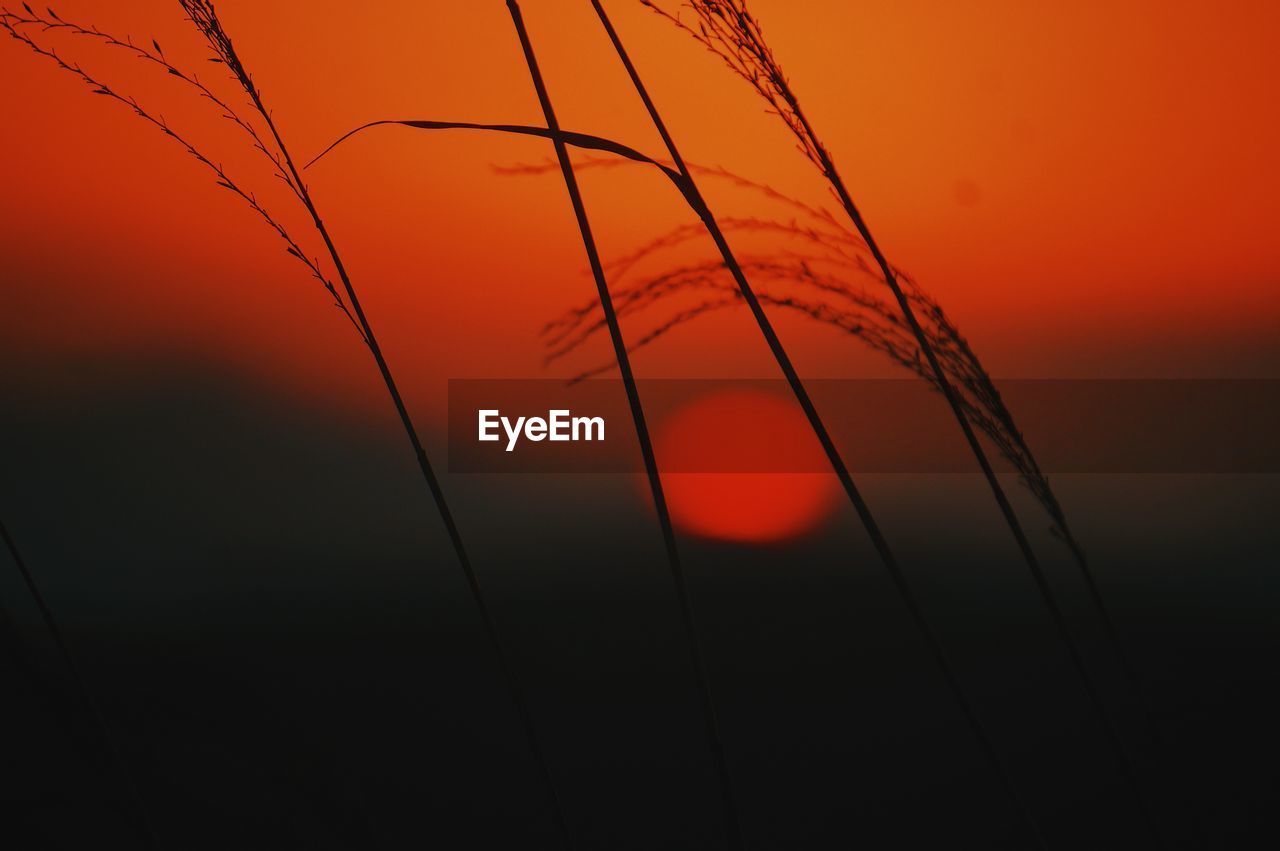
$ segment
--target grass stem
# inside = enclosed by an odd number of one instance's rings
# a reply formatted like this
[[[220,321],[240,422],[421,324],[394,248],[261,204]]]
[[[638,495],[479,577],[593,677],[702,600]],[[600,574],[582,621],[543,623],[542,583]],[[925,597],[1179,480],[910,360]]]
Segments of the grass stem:
[[[36,580],[5,524],[0,519],[0,537],[14,562],[29,594],[35,603],[43,622],[57,649],[58,653],[71,676],[76,692],[97,732],[109,760],[120,781],[138,838],[144,848],[157,850],[161,847],[134,775],[122,753],[108,722],[78,665],[62,630]]]
[[[986,758],[1020,819],[1043,846],[1043,839],[1004,765],[992,740],[949,662],[937,636],[929,625],[915,594],[833,440],[807,390],[742,269],[715,217],[698,189],[697,184],[600,0],[590,0],[672,160],[685,181],[695,213],[701,218],[753,315],[760,331],[791,388],[891,578],[917,629],[926,642],[943,677],[962,711]]]
[[[596,285],[600,304],[606,318],[615,355],[625,388],[655,509],[661,529],[677,596],[706,726],[706,733],[718,777],[730,847],[737,850],[744,847],[742,833],[720,728],[709,684],[691,597],[681,560],[642,404],[619,321],[615,311],[603,267],[571,161],[517,1],[506,0],[553,143]]]

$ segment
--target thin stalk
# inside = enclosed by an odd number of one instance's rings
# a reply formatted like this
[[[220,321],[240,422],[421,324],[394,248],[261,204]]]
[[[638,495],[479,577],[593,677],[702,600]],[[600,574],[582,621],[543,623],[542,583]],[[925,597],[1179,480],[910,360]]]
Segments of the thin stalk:
[[[974,430],[958,394],[939,362],[935,352],[893,270],[872,235],[863,217],[851,198],[825,147],[819,145],[816,150],[821,164],[841,204],[868,247],[928,363],[934,379],[947,401],[1026,563],[1037,589],[1101,727],[1122,775],[1134,794],[1141,816],[1153,838],[1159,840],[1160,836],[1133,763],[1096,685],[1054,592]],[[813,132],[805,115],[797,103],[795,107],[796,116],[809,134]]]
[[[748,12],[745,0],[698,0],[691,5],[700,19],[697,30],[657,7],[651,0],[640,1],[680,26],[716,54],[763,97],[796,138],[802,153],[818,168],[873,257],[927,361],[935,386],[943,393],[1029,569],[1034,582],[1081,683],[1123,777],[1132,789],[1144,820],[1154,836],[1158,835],[1133,765],[1095,685],[1049,583],[975,433],[958,392],[948,378],[893,269],[878,246],[839,173],[827,148],[821,141],[762,35],[760,23]],[[1081,567],[1092,595],[1099,590],[1081,557],[1083,551],[1071,540],[1071,550]],[[1132,669],[1125,654],[1115,645],[1127,675]],[[1099,612],[1105,621],[1110,619],[1104,606]],[[1108,637],[1117,635],[1113,628],[1107,628]],[[1148,726],[1155,729],[1148,712]],[[1063,536],[1070,537],[1063,524]]]
[[[929,317],[926,332],[955,389],[972,388],[974,399],[959,393],[970,423],[992,440],[1051,519],[1050,533],[1064,543],[1078,568],[1103,628],[1105,641],[1113,651],[1153,745],[1167,756],[1162,726],[1151,707],[1142,680],[1103,597],[1100,586],[1054,492],[996,388],[967,342],[934,302],[896,266],[893,272],[907,291],[917,316]],[[823,305],[789,296],[758,292],[766,306],[785,307],[848,331],[936,387],[934,374],[914,343],[879,338],[887,330],[897,339],[901,315],[855,294],[849,285],[832,278],[830,284],[817,280],[806,262],[846,261],[883,284],[882,272],[868,265],[862,253],[870,254],[860,236],[833,221],[829,213],[725,170],[688,163],[691,173],[727,180],[804,213],[820,226],[747,218],[719,217],[721,231],[739,230],[784,233],[829,251],[826,256],[800,257],[790,276],[854,302],[858,309],[855,313],[836,313]],[[548,363],[570,352],[603,326],[598,321],[579,329],[594,308],[589,304],[569,310],[543,328]],[[707,269],[690,267],[663,274],[644,285],[626,288],[618,303],[625,314],[628,301],[651,302],[652,289],[675,290],[685,286],[714,286]],[[620,275],[649,254],[687,241],[704,232],[702,224],[678,226],[610,265]],[[630,347],[633,352],[679,326],[710,311],[744,304],[741,298],[712,300],[682,312],[659,325]],[[497,173],[516,175],[539,174],[549,170],[546,164],[497,167]],[[576,169],[625,166],[626,160],[589,158],[575,162]],[[609,363],[577,373],[570,381],[576,382],[613,369]],[[1190,827],[1203,840],[1204,832],[1197,815]],[[743,262],[744,268],[755,278],[757,264]],[[877,315],[890,323],[874,328]],[[1183,793],[1184,803],[1192,812],[1195,806]],[[761,268],[768,272],[774,264],[766,262]],[[721,260],[712,269],[725,269]]]
[[[283,155],[289,173],[299,188],[299,195],[326,247],[358,325],[371,353],[408,438],[459,561],[498,663],[532,755],[546,788],[557,829],[568,847],[569,835],[562,804],[534,725],[532,715],[494,616],[485,598],[482,587],[444,493],[381,348],[335,245],[290,154],[284,144],[271,117],[255,93],[252,98]]]
[[[672,21],[713,52],[759,93],[794,135],[803,154],[818,168],[876,261],[928,361],[939,389],[943,392],[1017,542],[1061,640],[1066,647],[1118,767],[1133,792],[1141,817],[1155,841],[1160,838],[1135,768],[1101,698],[1050,587],[973,430],[957,392],[949,382],[898,281],[898,277],[877,246],[862,215],[853,202],[829,152],[814,131],[786,77],[763,37],[759,21],[748,12],[746,0],[693,0],[691,5],[699,19],[696,28],[661,10],[652,0],[639,1]],[[1157,726],[1146,705],[1133,666],[1117,640],[1111,643],[1139,700],[1152,738],[1158,740]],[[1096,604],[1101,604],[1101,595],[1079,547],[1062,522],[1058,529],[1071,548]],[[1109,639],[1119,639],[1105,606],[1098,607]],[[1061,510],[1055,510],[1055,521],[1061,518]]]
[[[517,1],[506,0],[554,146],[598,292],[631,411],[654,505],[661,529],[679,605],[706,726],[706,733],[719,781],[726,827],[731,848],[742,849],[744,844],[720,729],[709,685],[691,597],[685,576],[642,404],[621,327],[616,314],[602,264],[570,158]]]
[[[811,139],[819,167],[836,193],[837,198],[870,251],[927,360],[938,386],[942,391],[1013,535],[1028,567],[1038,591],[1077,673],[1123,776],[1131,788],[1149,832],[1158,841],[1160,836],[1133,763],[1115,726],[1046,576],[967,416],[958,394],[943,369],[894,271],[872,235],[864,218],[854,202],[826,147],[821,144],[798,100],[786,87],[784,92],[805,136]],[[1091,593],[1097,591],[1096,584],[1089,582]]]
[[[79,697],[98,732],[110,760],[123,786],[123,791],[134,814],[139,841],[148,849],[157,849],[161,847],[134,776],[118,746],[107,720],[74,658],[63,632],[20,551],[4,523],[0,519],[0,537],[11,556],[31,597],[35,603],[46,628],[53,639],[58,652],[71,675]]]
[[[946,657],[939,640],[929,625],[907,580],[819,414],[793,364],[734,254],[637,71],[617,32],[599,0],[590,0],[632,82],[685,184],[688,198],[707,229],[752,313],[760,330],[874,545],[911,617],[926,643],[1018,817],[1036,837],[1042,847],[1045,843],[1003,764],[993,743]],[[910,309],[898,289],[903,308]],[[921,335],[921,346],[928,345]]]
[[[372,353],[447,530],[483,622],[488,637],[495,649],[501,673],[510,694],[533,756],[550,791],[557,824],[563,825],[563,818],[544,755],[535,736],[531,718],[491,612],[487,604],[440,485],[347,272],[315,204],[254,82],[244,67],[210,0],[180,0],[180,5],[207,40],[214,53],[214,61],[227,67],[268,127],[277,151],[272,151],[249,121],[242,120],[232,107],[191,74],[182,71],[166,59],[158,43],[153,41],[154,52],[127,39],[119,39],[91,27],[84,27],[62,20],[50,9],[44,18],[24,4],[25,17],[0,8],[0,28],[90,85],[95,93],[117,100],[171,138],[214,174],[219,185],[237,194],[285,243],[289,254],[302,262],[333,298]],[[195,89],[249,136],[254,148],[270,159],[276,173],[308,212],[353,305],[347,306],[335,285],[258,199],[186,138],[171,128],[163,118],[151,113],[131,97],[121,94],[48,48],[43,47],[21,30],[25,26],[67,31],[75,35],[98,39],[111,46],[124,49],[161,67]]]
[[[488,604],[448,502],[383,352],[336,246],[259,90],[239,59],[209,0],[181,0],[182,7],[209,42],[215,53],[244,89],[267,128],[283,160],[287,175],[323,242],[346,295],[357,326],[374,359],[443,522],[498,662],[501,674],[522,727],[530,751],[545,785],[557,829],[567,842],[568,834],[562,806],[525,697],[494,616]]]

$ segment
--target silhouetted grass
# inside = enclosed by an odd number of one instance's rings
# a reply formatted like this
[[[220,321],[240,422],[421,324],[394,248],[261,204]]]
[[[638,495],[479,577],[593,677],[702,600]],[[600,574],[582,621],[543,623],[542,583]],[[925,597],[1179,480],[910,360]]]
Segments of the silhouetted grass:
[[[1058,502],[975,354],[935,302],[885,260],[762,37],[759,27],[740,0],[693,2],[702,26],[695,30],[668,14],[749,81],[795,134],[802,151],[830,183],[855,229],[852,233],[827,212],[740,177],[684,163],[598,1],[592,0],[671,154],[671,165],[613,141],[559,129],[515,0],[507,0],[548,127],[430,121],[374,122],[403,124],[421,129],[475,129],[538,136],[552,140],[597,285],[597,303],[573,310],[547,328],[551,359],[567,354],[599,330],[608,329],[628,395],[681,603],[735,842],[741,842],[690,602],[627,353],[712,310],[745,303],[751,310],[891,576],[975,732],[1019,809],[1020,801],[895,560],[765,314],[764,304],[797,311],[847,331],[926,379],[947,398],[1026,558],[1124,766],[1132,773],[1030,548],[973,431],[973,425],[993,439],[1054,519],[1055,530],[1076,555],[1117,649],[1116,633]],[[15,38],[90,84],[96,93],[116,99],[175,140],[214,174],[219,184],[241,197],[286,243],[286,249],[319,279],[371,350],[444,521],[497,654],[535,758],[548,785],[559,826],[569,840],[562,812],[528,709],[439,484],[334,243],[260,93],[208,0],[180,0],[181,5],[253,107],[247,120],[199,80],[172,65],[154,41],[152,50],[58,18],[0,12],[0,22]],[[24,29],[44,25],[129,51],[184,81],[215,105],[247,134],[308,214],[340,284],[340,289],[253,195],[159,117],[34,41]],[[659,168],[674,183],[703,223],[679,227],[607,265],[599,257],[566,147],[604,152]],[[716,219],[701,195],[694,175],[729,179],[791,205],[807,223],[750,217]],[[679,268],[610,294],[605,270],[620,276],[648,256],[697,237],[704,229],[716,242],[722,261]],[[646,309],[674,292],[708,291],[709,299],[666,319],[627,348],[618,318]],[[737,258],[729,247],[726,231],[780,233],[826,253]],[[898,311],[817,264],[834,258],[869,275],[875,265],[898,304]],[[747,277],[777,282],[778,290],[752,290]],[[789,291],[795,284],[833,300],[835,304]]]
[[[551,139],[558,155],[553,167],[559,170],[568,191],[597,289],[596,304],[605,318],[601,326],[608,328],[615,352],[615,364],[622,373],[634,425],[676,589],[707,728],[707,733],[725,803],[726,819],[735,847],[741,847],[742,841],[719,729],[712,703],[690,598],[641,402],[629,363],[628,350],[616,319],[605,273],[605,262],[600,258],[567,152],[568,147],[613,154],[624,161],[646,164],[663,173],[687,199],[687,181],[671,167],[630,147],[602,137],[561,129],[554,120],[554,111],[540,75],[517,4],[508,2],[548,127],[420,119],[379,120],[367,123],[343,134],[306,165],[312,165],[354,135],[373,127],[396,125],[427,131],[468,130]]]
[[[811,250],[778,251],[738,258],[739,264],[753,278],[775,288],[756,292],[763,302],[799,313],[844,331],[940,389],[919,347],[897,310],[873,292],[884,284],[867,261],[869,256],[862,241],[833,221],[829,225],[754,217],[719,217],[721,230],[757,236],[783,236]],[[994,383],[966,339],[938,302],[902,269],[894,271],[972,422],[992,441],[1050,517],[1054,535],[1067,539],[1064,514],[1051,487]],[[661,304],[666,298],[690,291],[724,294],[658,320],[630,347],[634,351],[704,314],[745,304],[723,260],[674,265],[640,281],[615,288],[614,299],[620,315],[638,313]],[[542,327],[547,363],[556,362],[576,350],[603,327],[594,300],[568,309]],[[608,265],[621,276],[645,260],[700,237],[706,232],[701,224],[676,226]],[[723,170],[692,166],[698,172],[730,180],[826,223],[829,214],[768,187]],[[547,164],[525,164],[495,168],[499,174],[540,176],[550,170]],[[578,372],[569,380],[576,382],[607,373],[614,365],[604,364]],[[575,161],[576,169],[619,166],[615,159]],[[835,302],[817,300],[818,296],[834,296]]]
[[[750,14],[745,0],[692,0],[685,5],[694,13],[695,24],[665,11],[652,0],[639,1],[675,24],[721,59],[731,71],[748,83],[790,131],[803,155],[818,169],[874,259],[926,361],[934,383],[946,399],[1028,567],[1037,588],[1099,720],[1119,766],[1131,786],[1140,811],[1153,838],[1160,836],[1146,803],[1136,771],[1121,738],[1113,724],[1054,593],[977,436],[966,407],[931,342],[895,272],[883,254],[849,192],[831,154],[817,134],[775,56],[765,40],[759,21]],[[1069,542],[1116,651],[1137,690],[1139,686],[1092,574],[1083,559],[1083,552],[1072,537]],[[630,64],[598,0],[592,0],[625,64]],[[1057,529],[1065,537],[1070,536],[1063,513],[1049,492]],[[633,70],[632,78],[656,121],[661,123]],[[988,389],[998,397],[993,384]],[[1155,730],[1148,714],[1148,726]]]
[[[609,287],[568,151],[517,0],[506,1],[552,141],[597,289],[597,298],[608,328],[618,368],[622,376],[654,506],[658,518],[673,579],[706,727],[706,733],[720,785],[730,846],[737,850],[744,846],[722,738],[711,693],[693,607],[642,403],[631,366],[621,326],[613,305]]]
[[[939,638],[930,625],[910,583],[897,560],[792,362],[708,203],[703,196],[691,168],[685,161],[600,0],[592,0],[592,5],[669,155],[683,179],[686,199],[706,227],[751,314],[819,442],[918,632],[928,648],[941,675],[989,765],[1019,819],[1041,847],[1045,844],[1037,826],[1003,763],[992,739],[949,661]],[[864,240],[878,258],[868,235],[864,234]],[[806,213],[811,211],[806,205],[799,205]]]
[[[185,71],[165,58],[157,42],[152,42],[153,50],[103,32],[95,27],[78,25],[60,18],[50,9],[46,18],[24,5],[28,15],[16,14],[6,9],[0,9],[0,27],[36,53],[49,59],[62,69],[77,76],[97,94],[108,97],[128,107],[137,116],[173,140],[212,174],[217,185],[234,193],[285,243],[287,253],[303,264],[314,278],[320,282],[363,338],[363,331],[335,286],[314,257],[309,256],[276,216],[258,200],[256,194],[228,172],[223,166],[168,123],[162,116],[144,107],[132,96],[118,91],[74,62],[63,58],[55,49],[36,42],[29,33],[32,28],[44,32],[64,32],[127,50],[139,58],[155,64],[172,76],[188,84],[249,136],[255,149],[261,152],[271,160],[278,176],[287,183],[296,196],[298,189],[286,174],[278,155],[269,151],[254,128],[195,75]]]
[[[303,263],[322,284],[354,326],[373,357],[448,534],[496,657],[532,754],[548,783],[550,775],[532,724],[531,716],[505,647],[440,484],[372,327],[331,235],[262,94],[239,55],[210,0],[179,0],[179,5],[203,37],[213,55],[211,60],[223,66],[251,105],[250,119],[198,79],[169,61],[156,41],[148,48],[89,27],[67,22],[51,10],[43,17],[24,4],[25,15],[0,9],[0,25],[14,38],[88,84],[95,93],[115,99],[177,143],[213,174],[218,185],[236,194],[285,242],[288,253]],[[321,240],[341,288],[337,287],[318,261],[310,257],[271,211],[259,202],[254,192],[229,174],[216,160],[131,96],[119,92],[31,36],[31,30],[67,33],[129,51],[189,85],[249,136],[252,146],[271,161],[276,177],[284,181],[309,218],[316,236]],[[553,789],[552,797],[557,819],[563,819]]]
[[[63,631],[16,543],[0,519],[0,536],[40,614],[42,620],[54,643],[58,653],[71,676],[79,698],[101,742],[105,753],[122,785],[121,792],[131,810],[138,840],[145,848],[156,849],[160,847],[151,822],[147,807],[140,793],[129,764],[123,757],[110,726],[72,653]]]
[[[605,266],[596,252],[566,147],[613,153],[625,162],[643,163],[659,169],[676,186],[721,250],[725,265],[734,275],[741,298],[751,307],[760,327],[881,558],[986,754],[1030,829],[1038,835],[996,753],[992,743],[960,685],[901,570],[801,381],[724,237],[722,229],[702,198],[690,167],[680,157],[615,38],[617,45],[669,148],[674,166],[608,139],[560,129],[554,122],[544,88],[537,86],[549,125],[544,128],[522,125],[410,119],[371,121],[346,133],[321,153],[320,157],[356,133],[372,127],[392,124],[428,130],[466,129],[550,138],[557,148],[557,162],[545,169],[559,168],[570,194],[597,285],[597,303],[604,317],[592,331],[608,327],[641,439],[643,455],[647,434],[625,347],[604,273]],[[840,243],[857,244],[845,234],[825,232],[815,227],[776,225],[763,219],[731,220],[730,228],[769,228],[800,233],[812,242],[840,251]],[[714,169],[701,169],[784,201],[842,232],[832,215],[778,193],[766,186]],[[613,264],[624,269],[655,249],[693,237],[694,230],[685,226]],[[644,336],[632,349],[644,345],[677,325],[721,304],[709,301]],[[670,541],[669,520],[663,516],[658,472],[645,458],[665,537]],[[540,80],[519,18],[518,5],[509,1],[536,83]],[[735,825],[726,774],[722,775],[730,822]],[[774,297],[776,303],[803,309],[799,300]],[[623,308],[630,307],[630,294],[624,294]],[[577,316],[584,317],[591,307],[574,311]],[[538,170],[521,166],[514,171]],[[562,319],[551,325],[571,324]],[[711,726],[713,743],[719,740]],[[715,723],[708,704],[708,718]],[[576,344],[570,339],[566,351]],[[673,569],[679,564],[673,554]]]

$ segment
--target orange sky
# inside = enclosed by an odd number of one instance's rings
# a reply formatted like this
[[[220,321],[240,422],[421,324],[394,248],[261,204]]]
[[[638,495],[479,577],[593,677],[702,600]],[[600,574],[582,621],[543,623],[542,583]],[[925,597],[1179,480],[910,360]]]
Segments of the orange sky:
[[[1280,120],[1269,105],[1280,67],[1273,45],[1280,9],[1268,3],[791,2],[752,0],[768,39],[886,252],[940,300],[997,376],[1276,375],[1280,245],[1271,230],[1280,216]],[[182,350],[229,363],[307,393],[384,404],[377,378],[349,327],[269,232],[170,141],[7,37],[0,41],[5,189],[0,205],[7,296],[0,331],[26,352]],[[544,321],[594,293],[559,178],[497,176],[490,165],[544,161],[552,152],[544,141],[384,128],[350,143],[310,171],[310,182],[392,360],[420,406],[443,405],[445,377],[565,375],[609,357],[604,339],[557,372],[542,370],[537,330]],[[380,2],[377,12],[338,2],[227,2],[218,8],[296,155],[304,160],[356,123],[387,117],[542,123],[504,2]],[[731,168],[819,204],[826,191],[783,129],[715,58],[632,1],[613,0],[608,8],[689,160]],[[585,0],[525,0],[525,14],[564,126],[614,137],[655,154],[662,150]],[[128,57],[73,40],[49,37],[64,52],[190,132],[270,201],[284,201],[236,137],[178,84]],[[581,176],[603,252],[616,257],[689,217],[668,185],[636,169]],[[636,357],[641,375],[775,374],[748,316],[739,310],[688,328]],[[62,17],[161,42],[170,58],[223,82],[174,2],[58,3]],[[896,375],[850,341],[791,317],[779,317],[780,330],[807,375]],[[721,215],[765,214],[755,197],[706,184]],[[285,203],[276,203],[302,239],[310,236]],[[710,257],[708,244],[694,244],[686,257]]]

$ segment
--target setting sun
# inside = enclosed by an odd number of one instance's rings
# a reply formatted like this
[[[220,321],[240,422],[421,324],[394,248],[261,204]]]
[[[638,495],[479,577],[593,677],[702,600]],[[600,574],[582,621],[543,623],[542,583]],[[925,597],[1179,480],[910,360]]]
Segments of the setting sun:
[[[755,543],[785,541],[812,531],[828,517],[834,506],[838,485],[833,474],[790,471],[821,469],[821,453],[806,418],[793,401],[761,391],[731,390],[708,395],[684,407],[659,424],[654,448],[664,470],[663,481],[672,518],[682,530],[704,537]]]

